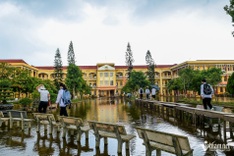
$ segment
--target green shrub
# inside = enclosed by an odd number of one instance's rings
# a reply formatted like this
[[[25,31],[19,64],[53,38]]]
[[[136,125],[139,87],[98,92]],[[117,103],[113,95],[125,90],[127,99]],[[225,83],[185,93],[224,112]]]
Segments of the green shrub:
[[[25,108],[28,104],[29,106],[32,102],[32,99],[28,98],[23,98],[19,100],[19,104],[23,105]]]

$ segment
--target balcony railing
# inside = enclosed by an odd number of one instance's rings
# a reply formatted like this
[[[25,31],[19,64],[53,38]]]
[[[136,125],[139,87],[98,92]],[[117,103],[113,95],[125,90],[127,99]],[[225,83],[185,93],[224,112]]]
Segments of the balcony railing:
[[[94,77],[89,77],[89,80],[96,80],[98,78]]]

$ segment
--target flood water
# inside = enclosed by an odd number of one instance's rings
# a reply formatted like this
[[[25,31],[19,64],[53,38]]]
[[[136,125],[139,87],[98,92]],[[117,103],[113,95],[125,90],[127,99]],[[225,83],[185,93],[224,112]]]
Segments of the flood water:
[[[220,132],[216,132],[208,131],[179,123],[178,123],[173,119],[165,120],[161,115],[138,106],[134,102],[126,101],[122,99],[117,99],[113,102],[107,99],[98,99],[96,100],[87,100],[73,105],[71,109],[68,109],[69,116],[79,117],[86,121],[89,120],[94,120],[104,122],[117,123],[124,124],[127,132],[136,136],[133,140],[130,141],[130,150],[125,152],[125,143],[123,146],[122,155],[140,156],[145,155],[145,147],[142,140],[138,136],[134,127],[135,126],[139,126],[155,130],[173,133],[188,136],[191,148],[194,149],[193,156],[234,155],[233,149],[223,150],[208,150],[206,144],[212,142],[218,144],[222,144],[222,139],[220,139]],[[47,133],[42,126],[39,135],[36,131],[36,126],[34,122],[31,130],[26,129],[23,131],[15,127],[11,131],[6,127],[2,126],[0,133],[0,155],[15,156],[19,155],[28,156],[76,156],[108,155],[113,156],[117,155],[117,139],[108,139],[108,147],[103,147],[103,141],[101,138],[100,146],[100,150],[96,150],[95,145],[95,138],[92,131],[90,131],[88,143],[86,141],[84,135],[82,135],[81,144],[77,144],[76,140],[74,137],[67,135],[66,139],[61,138],[61,133],[57,135],[55,131],[52,136]],[[162,156],[170,156],[171,154],[162,151]],[[58,111],[51,111],[57,116]],[[155,151],[151,154],[156,155]]]

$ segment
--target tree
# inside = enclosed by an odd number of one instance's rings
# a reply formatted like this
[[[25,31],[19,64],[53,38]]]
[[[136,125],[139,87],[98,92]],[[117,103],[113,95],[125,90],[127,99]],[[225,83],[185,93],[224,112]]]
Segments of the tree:
[[[18,92],[18,98],[20,98],[21,93],[24,93],[28,98],[31,97],[32,94],[34,99],[36,97],[33,95],[37,95],[39,98],[39,94],[37,90],[35,89],[38,84],[44,84],[49,91],[51,96],[51,98],[55,103],[55,99],[57,94],[57,90],[54,85],[52,81],[48,80],[41,80],[40,78],[32,77],[31,76],[31,72],[28,70],[19,68],[15,68],[6,63],[0,63],[0,86],[1,90],[0,92],[4,90],[8,92],[7,98],[0,93],[0,102],[3,97],[7,100],[10,98],[15,98]],[[13,94],[14,92],[14,96],[12,96]]]
[[[185,95],[187,92],[187,90],[190,90],[193,82],[194,72],[195,72],[197,71],[190,69],[192,68],[187,68],[183,69],[179,71],[179,75],[181,80],[184,92]]]
[[[141,72],[133,71],[131,74],[131,76],[129,80],[128,80],[126,84],[122,89],[122,91],[126,92],[130,92],[131,93],[137,91],[140,87],[145,88],[143,87],[149,86],[150,82],[147,79],[143,72],[139,71]]]
[[[9,100],[12,100],[13,98],[13,94],[11,86],[12,84],[12,80],[14,73],[15,68],[10,66],[8,63],[0,63],[0,103],[7,104],[8,99]]]
[[[226,13],[232,17],[232,23],[234,23],[234,0],[230,0],[230,5],[228,6],[229,5],[224,6],[224,11],[225,9]],[[234,35],[234,30],[232,33],[233,37]],[[233,24],[233,26],[234,26],[234,25]]]
[[[73,94],[74,95],[78,94],[77,93],[80,89],[82,82],[82,73],[80,69],[76,65],[71,63],[71,65],[70,63],[67,69],[67,76],[65,80],[67,87],[71,89]]]
[[[166,86],[167,86],[167,90],[169,91],[173,91],[172,90],[175,92],[175,95],[178,95],[178,91],[181,90],[183,90],[183,86],[180,84],[182,84],[182,80],[179,76],[178,78],[173,79],[169,81],[168,82]]]
[[[228,82],[226,88],[228,93],[230,93],[233,97],[234,93],[234,74],[233,72],[230,78],[229,76]]]
[[[216,85],[221,82],[221,76],[223,73],[221,69],[219,68],[209,68],[211,69],[201,71],[201,74],[203,78],[206,78],[207,82],[212,85],[214,85],[212,86]]]
[[[192,91],[200,93],[201,79],[202,81],[203,77],[201,73],[203,72],[199,70],[195,70],[193,73],[192,78],[192,82],[189,87],[189,90],[193,90]]]
[[[68,51],[68,55],[67,60],[68,60],[68,64],[75,64],[75,56],[73,46],[73,44],[71,40]]]
[[[91,87],[89,85],[88,86],[86,82],[82,77],[81,81],[80,85],[82,85],[78,88],[81,98],[83,98],[83,94],[91,94]]]
[[[57,88],[59,88],[59,83],[63,81],[63,68],[62,63],[61,56],[59,48],[58,47],[55,54],[54,65],[54,75],[53,73],[54,77],[54,83]]]
[[[30,72],[26,70],[21,70],[19,74],[20,75],[18,75],[14,78],[14,82],[16,82],[13,84],[18,84],[19,87],[20,85],[20,93],[23,93],[27,96],[25,97],[29,97],[30,96],[30,92],[31,93],[35,90],[34,85],[34,78],[30,76]]]
[[[14,73],[15,68],[10,66],[8,63],[0,63],[0,79],[6,79],[13,78],[11,77],[15,74]]]
[[[153,59],[149,50],[148,50],[145,57],[146,63],[148,67],[148,71],[147,72],[148,78],[151,83],[151,84],[155,84],[155,64]]]
[[[221,77],[223,73],[221,69],[219,68],[209,68],[211,69],[201,71],[201,75],[203,79],[204,77],[207,81],[207,83],[212,84],[210,85],[214,86],[221,82]]]
[[[133,70],[133,61],[134,63],[133,55],[131,49],[130,43],[128,43],[127,48],[127,50],[125,54],[125,62],[128,67],[127,71],[128,69],[128,74],[127,72],[128,76],[128,79],[130,79],[132,70]]]
[[[30,97],[30,95],[35,89],[35,85],[40,83],[37,83],[42,81],[38,78],[33,77],[29,76],[32,74],[27,70],[23,70],[25,69],[16,68],[18,69],[15,69],[12,81],[12,85],[11,86],[14,92],[18,94],[18,98],[20,98],[20,96],[23,92],[26,96],[26,97]]]
[[[191,91],[198,92],[199,94],[200,90],[201,81],[204,77],[207,81],[207,82],[213,86],[217,85],[220,81],[221,83],[221,77],[222,73],[221,69],[217,68],[210,68],[206,70],[194,70],[190,68],[186,68],[179,71],[179,76],[177,79],[179,80],[170,80],[168,85],[166,86],[168,87],[170,87],[166,89],[171,90],[177,90],[178,87],[178,90],[183,90],[185,95],[189,89],[189,91]]]
[[[69,47],[68,53],[68,57],[67,59],[68,61],[67,76],[65,80],[65,82],[68,88],[70,88],[72,91],[73,95],[77,95],[78,91],[80,94],[81,98],[82,98],[84,93],[90,93],[90,87],[89,89],[85,81],[82,76],[82,72],[78,66],[76,66],[75,62],[75,56],[72,42],[71,40]]]

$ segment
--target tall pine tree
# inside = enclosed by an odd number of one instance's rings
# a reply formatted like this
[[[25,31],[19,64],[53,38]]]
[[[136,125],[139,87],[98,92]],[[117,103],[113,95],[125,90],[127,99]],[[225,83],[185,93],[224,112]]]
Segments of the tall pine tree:
[[[59,83],[63,81],[63,68],[62,63],[61,56],[59,48],[58,47],[55,54],[54,65],[54,74],[53,72],[54,78],[54,83],[57,88],[59,88]]]
[[[148,78],[151,84],[155,84],[155,64],[150,51],[148,50],[145,57],[146,63],[148,67],[148,71],[147,72]]]
[[[128,74],[127,72],[128,76],[128,79],[130,79],[132,70],[133,70],[133,61],[134,63],[133,55],[131,49],[130,43],[128,43],[127,48],[127,50],[125,54],[125,62],[128,67],[127,71],[128,69]]]
[[[67,75],[65,80],[67,87],[71,90],[72,90],[73,95],[77,95],[79,92],[82,99],[83,94],[88,92],[86,91],[88,90],[89,91],[90,87],[89,89],[88,86],[82,76],[82,72],[79,67],[75,64],[75,55],[74,53],[72,41],[71,41],[69,46],[68,53],[68,59],[67,57],[68,62]]]
[[[67,60],[68,60],[68,64],[75,64],[75,55],[73,47],[73,44],[71,40],[68,51],[68,55]]]

